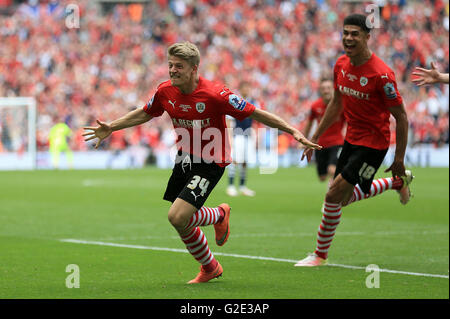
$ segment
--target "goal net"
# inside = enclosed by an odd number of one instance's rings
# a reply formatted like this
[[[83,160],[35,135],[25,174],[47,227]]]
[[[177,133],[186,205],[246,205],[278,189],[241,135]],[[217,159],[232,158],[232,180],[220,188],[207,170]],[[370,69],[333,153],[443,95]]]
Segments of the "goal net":
[[[0,170],[19,170],[36,169],[36,102],[34,98],[28,97],[0,97]]]

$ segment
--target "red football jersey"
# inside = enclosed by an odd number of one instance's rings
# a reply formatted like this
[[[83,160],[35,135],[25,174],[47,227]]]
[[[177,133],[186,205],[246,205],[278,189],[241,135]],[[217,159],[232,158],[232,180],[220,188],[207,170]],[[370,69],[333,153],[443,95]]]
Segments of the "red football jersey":
[[[344,142],[343,129],[345,122],[345,120],[342,115],[341,115],[338,121],[332,124],[320,137],[317,143],[324,148],[326,148],[338,145],[343,145]],[[311,106],[311,110],[309,116],[310,121],[316,120],[320,122],[326,110],[327,106],[324,102],[322,98],[318,98]]]
[[[178,135],[177,142],[177,147],[183,151],[188,152],[209,162],[213,161],[222,168],[231,163],[231,153],[226,126],[225,115],[229,115],[241,121],[253,113],[255,106],[233,93],[227,87],[200,77],[196,88],[191,94],[184,94],[176,87],[172,86],[170,81],[163,82],[159,85],[155,94],[143,108],[145,112],[154,117],[160,116],[166,111],[172,119],[174,128]]]
[[[402,105],[403,101],[401,96],[398,91],[394,73],[382,60],[373,53],[369,60],[361,66],[353,66],[350,62],[350,58],[344,55],[338,59],[334,68],[334,86],[335,90],[339,90],[342,96],[342,102],[344,110],[344,115],[348,125],[345,140],[354,145],[360,145],[381,150],[389,147],[390,137],[389,121],[390,115],[388,108]]]

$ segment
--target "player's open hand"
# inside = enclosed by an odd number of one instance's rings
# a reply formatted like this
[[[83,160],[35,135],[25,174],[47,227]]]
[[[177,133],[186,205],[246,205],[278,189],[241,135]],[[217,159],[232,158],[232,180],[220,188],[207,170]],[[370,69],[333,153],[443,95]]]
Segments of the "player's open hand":
[[[302,157],[301,155],[301,160],[303,160],[306,156],[307,162],[310,162],[314,151],[314,149],[308,148],[307,148],[303,151]]]
[[[405,171],[405,167],[403,161],[394,161],[391,166],[387,169],[384,171],[386,172],[392,171],[392,176],[395,177],[405,176],[406,175]]]
[[[322,149],[322,146],[319,145],[312,142],[305,138],[303,134],[301,132],[297,131],[296,131],[292,134],[295,139],[309,149],[314,149],[318,150]]]
[[[85,136],[85,141],[88,141],[93,139],[98,138],[97,144],[96,144],[95,148],[97,149],[102,141],[108,137],[112,132],[112,128],[107,124],[98,120],[97,119],[97,123],[100,125],[96,127],[84,127],[84,131],[88,131],[81,136]]]
[[[422,86],[424,85],[438,83],[440,78],[440,73],[437,69],[435,62],[431,62],[431,68],[430,70],[418,67],[416,67],[416,71],[413,72],[412,75],[415,75],[417,78],[412,79],[412,83],[413,82],[418,86]]]

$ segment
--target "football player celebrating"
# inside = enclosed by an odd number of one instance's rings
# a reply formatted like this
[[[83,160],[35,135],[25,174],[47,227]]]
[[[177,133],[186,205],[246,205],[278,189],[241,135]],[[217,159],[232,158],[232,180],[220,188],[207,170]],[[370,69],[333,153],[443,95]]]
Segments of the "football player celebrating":
[[[343,109],[347,125],[347,129],[343,148],[338,160],[334,179],[326,194],[322,209],[322,219],[318,233],[315,252],[299,262],[294,266],[318,266],[327,264],[328,251],[341,218],[341,208],[356,201],[378,195],[391,188],[399,191],[401,204],[406,204],[410,198],[409,186],[413,177],[410,171],[405,171],[404,158],[407,144],[408,122],[403,100],[398,91],[394,73],[386,64],[369,49],[370,30],[366,23],[366,16],[359,14],[351,14],[344,19],[342,44],[346,53],[337,60],[334,69],[334,94],[318,127],[310,140],[314,143],[338,117]],[[396,149],[393,163],[385,172],[392,171],[392,178],[373,179],[387,152],[390,142],[389,118],[392,113],[396,123]],[[306,149],[301,157],[310,160],[313,150]]]
[[[172,44],[168,49],[168,68],[170,79],[160,84],[153,96],[145,106],[139,108],[108,124],[97,120],[98,126],[84,127],[88,132],[84,134],[86,141],[97,138],[96,147],[114,131],[142,124],[167,112],[171,118],[178,137],[177,142],[178,151],[174,167],[163,198],[172,203],[168,213],[168,218],[172,226],[176,229],[190,254],[201,264],[199,274],[188,283],[203,283],[222,275],[223,269],[210,250],[207,240],[199,226],[214,225],[216,242],[219,247],[226,243],[230,232],[229,220],[231,208],[225,203],[213,208],[202,206],[222,176],[226,167],[231,161],[229,142],[227,137],[225,116],[230,115],[240,120],[249,117],[266,125],[289,133],[299,142],[308,147],[320,150],[320,146],[307,140],[300,132],[275,114],[260,110],[225,87],[199,76],[198,71],[200,60],[200,52],[194,44],[187,42]]]

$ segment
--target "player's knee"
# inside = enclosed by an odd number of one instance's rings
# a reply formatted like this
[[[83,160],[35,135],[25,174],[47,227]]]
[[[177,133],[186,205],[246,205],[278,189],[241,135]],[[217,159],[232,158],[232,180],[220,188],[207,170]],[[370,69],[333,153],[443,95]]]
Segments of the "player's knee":
[[[342,197],[342,193],[339,189],[339,186],[333,183],[329,188],[327,192],[325,197],[325,201],[329,203],[337,203],[335,204],[341,203],[343,199]]]
[[[177,211],[178,210],[171,209],[170,211],[169,209],[168,218],[169,222],[177,229],[183,229],[185,226],[187,222],[186,219],[181,212]]]
[[[334,203],[338,204],[341,203],[341,199],[339,195],[331,192],[327,192],[325,199],[326,202],[330,203]]]

